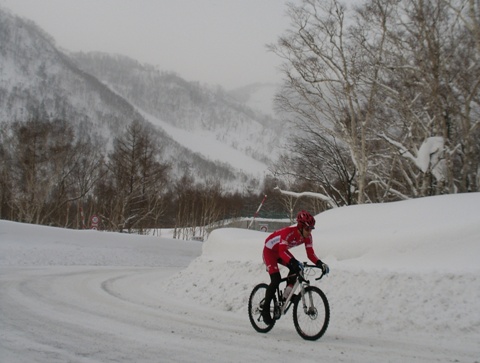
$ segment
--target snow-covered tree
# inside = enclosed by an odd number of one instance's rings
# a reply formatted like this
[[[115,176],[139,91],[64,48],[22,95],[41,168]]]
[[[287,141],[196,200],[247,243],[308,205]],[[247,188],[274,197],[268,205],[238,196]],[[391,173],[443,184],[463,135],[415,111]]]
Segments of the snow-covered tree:
[[[480,97],[480,67],[478,47],[478,2],[454,0],[368,0],[349,11],[338,1],[303,0],[299,5],[289,5],[292,27],[270,49],[284,59],[284,87],[275,100],[277,108],[282,111],[295,133],[286,159],[290,162],[290,170],[300,179],[310,178],[313,173],[327,176],[316,180],[322,193],[343,204],[399,199],[436,194],[479,190],[480,150]],[[348,188],[338,188],[343,179],[349,183]],[[337,170],[332,172],[328,165],[336,165]],[[348,193],[353,193],[354,199],[350,199]]]

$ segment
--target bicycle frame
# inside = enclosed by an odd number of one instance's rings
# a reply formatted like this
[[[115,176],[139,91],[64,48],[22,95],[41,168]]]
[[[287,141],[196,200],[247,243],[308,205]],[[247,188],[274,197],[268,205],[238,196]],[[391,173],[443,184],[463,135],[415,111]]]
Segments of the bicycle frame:
[[[286,282],[291,275],[286,277],[282,278],[278,287],[277,288],[277,298],[280,310],[280,316],[285,315],[288,311],[291,305],[290,303],[298,288],[300,287],[300,291],[299,295],[302,300],[304,310],[306,310],[305,297],[305,288],[310,285],[310,281],[305,279],[303,274],[297,274],[296,280],[294,285],[288,297],[287,296],[283,302],[281,298],[282,296],[280,286],[283,282]],[[315,265],[309,265],[304,262],[304,269],[309,270],[316,267]],[[319,277],[314,280],[320,280],[323,276],[323,272]],[[309,302],[312,303],[312,301]]]

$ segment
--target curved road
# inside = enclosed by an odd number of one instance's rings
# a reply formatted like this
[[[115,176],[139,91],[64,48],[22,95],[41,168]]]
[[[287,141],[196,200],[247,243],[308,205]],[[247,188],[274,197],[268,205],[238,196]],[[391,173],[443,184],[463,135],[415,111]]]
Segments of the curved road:
[[[254,362],[283,362],[287,361],[304,362],[330,361],[361,362],[429,362],[451,360],[472,362],[473,353],[426,345],[416,341],[400,343],[394,339],[381,340],[345,334],[331,327],[325,336],[317,342],[306,342],[299,338],[294,329],[290,316],[280,321],[272,332],[266,335],[255,333],[244,314],[216,311],[175,297],[163,288],[168,277],[177,272],[180,268],[70,267],[0,267],[0,359],[2,363],[37,362]]]

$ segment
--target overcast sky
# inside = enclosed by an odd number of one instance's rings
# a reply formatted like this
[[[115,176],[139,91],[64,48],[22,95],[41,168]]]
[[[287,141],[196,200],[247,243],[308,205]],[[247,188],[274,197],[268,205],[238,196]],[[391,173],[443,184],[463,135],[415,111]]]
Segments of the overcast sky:
[[[52,36],[60,47],[69,51],[102,51],[127,55],[141,62],[156,65],[161,69],[175,72],[187,80],[222,86],[229,89],[257,82],[280,82],[278,67],[281,59],[266,50],[266,44],[274,43],[288,26],[289,20],[286,14],[286,0],[0,0],[0,4],[18,15],[31,19]]]

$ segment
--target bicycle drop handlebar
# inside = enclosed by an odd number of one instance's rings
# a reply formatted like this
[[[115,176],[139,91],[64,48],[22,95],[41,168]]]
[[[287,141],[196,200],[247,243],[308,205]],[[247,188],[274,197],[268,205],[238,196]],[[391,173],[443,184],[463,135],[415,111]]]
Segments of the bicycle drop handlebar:
[[[326,275],[322,272],[324,271],[319,267],[315,265],[308,264],[307,262],[303,262],[303,267],[306,268],[315,268],[320,270],[321,272],[320,276],[317,278],[314,279],[317,281],[323,278]],[[299,276],[300,280],[308,283],[310,282],[304,278],[303,274],[299,274]]]

